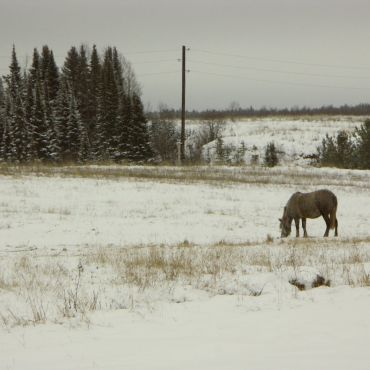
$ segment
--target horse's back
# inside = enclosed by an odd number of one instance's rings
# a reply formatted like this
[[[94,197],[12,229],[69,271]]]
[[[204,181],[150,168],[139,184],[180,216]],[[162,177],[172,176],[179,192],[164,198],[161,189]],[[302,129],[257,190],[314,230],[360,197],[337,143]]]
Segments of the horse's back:
[[[329,190],[325,189],[321,189],[316,191],[308,193],[301,193],[297,198],[300,216],[303,218],[316,218],[323,214],[329,214],[333,209],[337,207],[337,199],[334,193]]]
[[[337,204],[338,204],[336,195],[334,193],[327,189],[322,189],[315,192],[314,192],[317,205],[321,208],[322,211],[330,212],[335,208],[337,208]]]

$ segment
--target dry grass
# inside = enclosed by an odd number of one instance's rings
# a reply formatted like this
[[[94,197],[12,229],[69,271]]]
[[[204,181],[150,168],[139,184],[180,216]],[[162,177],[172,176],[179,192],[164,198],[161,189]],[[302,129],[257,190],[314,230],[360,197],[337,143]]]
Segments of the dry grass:
[[[16,177],[29,176],[52,176],[86,178],[118,180],[122,178],[140,180],[151,180],[167,182],[179,182],[183,183],[208,182],[222,186],[231,183],[262,184],[297,185],[307,186],[311,185],[320,186],[347,186],[370,189],[370,175],[365,172],[360,174],[355,171],[340,170],[334,171],[312,168],[302,169],[298,171],[294,169],[276,167],[274,168],[238,166],[234,167],[226,166],[203,166],[195,165],[179,167],[175,166],[135,166],[111,164],[103,164],[86,166],[72,165],[52,165],[36,163],[37,164],[20,165],[0,164],[0,175]]]
[[[370,245],[366,238],[361,241],[357,239],[340,240],[336,239],[271,241],[267,240],[262,245],[244,244],[230,245],[222,242],[212,246],[199,246],[186,242],[171,246],[157,245],[126,248],[92,248],[87,252],[71,255],[67,253],[48,255],[44,253],[30,252],[0,260],[0,295],[4,295],[0,309],[0,322],[6,327],[41,324],[48,321],[61,322],[75,318],[80,322],[89,322],[89,313],[96,310],[123,308],[138,310],[144,305],[152,307],[156,301],[171,301],[182,302],[184,298],[175,298],[174,294],[179,287],[189,287],[196,290],[202,290],[211,295],[222,294],[234,294],[258,297],[264,295],[266,282],[255,283],[255,279],[261,274],[274,280],[279,279],[286,284],[292,283],[302,269],[313,268],[317,276],[323,277],[321,281],[313,279],[309,288],[324,285],[330,286],[347,285],[362,287],[370,287]]]

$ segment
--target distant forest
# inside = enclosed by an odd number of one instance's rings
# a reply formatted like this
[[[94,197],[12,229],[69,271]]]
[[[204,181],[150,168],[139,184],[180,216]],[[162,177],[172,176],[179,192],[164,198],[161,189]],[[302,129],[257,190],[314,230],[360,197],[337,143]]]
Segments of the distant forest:
[[[229,108],[222,110],[201,110],[203,111],[194,110],[186,112],[186,117],[192,119],[222,119],[263,117],[280,116],[285,116],[289,117],[298,116],[333,115],[331,116],[340,115],[363,116],[370,115],[370,104],[364,103],[352,106],[344,105],[336,107],[332,105],[324,106],[316,108],[307,107],[277,108],[263,107],[259,109],[256,109],[252,107],[246,108]],[[181,116],[181,111],[172,109],[162,109],[161,112],[162,117],[179,119]],[[149,118],[156,115],[154,112],[148,112],[147,114]]]
[[[140,96],[140,90],[131,66],[115,47],[107,47],[101,56],[95,46],[90,50],[83,46],[70,48],[61,69],[57,67],[52,50],[45,44],[40,52],[34,48],[31,65],[27,70],[21,70],[17,58],[15,47],[13,47],[9,72],[0,82],[0,160],[14,162],[40,161],[67,162],[80,162],[110,160],[145,161],[152,158],[154,154],[150,146],[147,122]]]

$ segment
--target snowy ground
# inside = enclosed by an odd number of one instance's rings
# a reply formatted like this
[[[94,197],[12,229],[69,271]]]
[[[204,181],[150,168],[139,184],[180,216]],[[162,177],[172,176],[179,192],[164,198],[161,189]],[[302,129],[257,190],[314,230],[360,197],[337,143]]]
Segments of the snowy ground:
[[[368,229],[370,216],[370,171],[350,171],[289,166],[271,169],[214,167],[189,168],[91,167],[87,168],[1,169],[0,182],[0,369],[159,369],[368,369],[370,361],[368,346],[370,338],[370,241]],[[309,239],[279,239],[278,221],[285,203],[294,191],[308,191],[324,187],[332,189],[338,197],[339,238],[322,238],[325,227],[322,219],[307,220]]]

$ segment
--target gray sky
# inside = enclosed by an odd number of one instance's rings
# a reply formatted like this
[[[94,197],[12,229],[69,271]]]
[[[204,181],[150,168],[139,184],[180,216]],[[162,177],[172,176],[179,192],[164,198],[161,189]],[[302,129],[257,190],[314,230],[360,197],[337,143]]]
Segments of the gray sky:
[[[142,87],[144,102],[155,108],[160,102],[177,109],[181,104],[181,64],[177,61],[181,56],[181,45],[191,48],[187,54],[187,105],[187,109],[226,108],[234,100],[244,107],[252,105],[257,108],[263,105],[280,107],[298,105],[355,104],[370,101],[370,0],[111,0],[0,0],[0,73],[4,74],[8,65],[12,44],[15,43],[20,62],[24,64],[26,55],[32,55],[33,48],[48,44],[57,56],[57,61],[60,66],[70,46],[82,43],[95,44],[101,49],[108,45],[115,45],[132,63]]]

